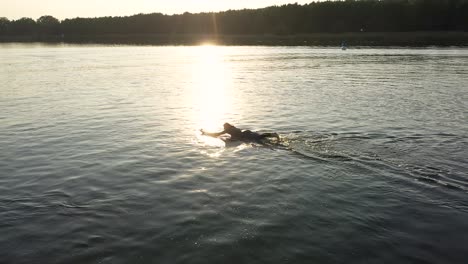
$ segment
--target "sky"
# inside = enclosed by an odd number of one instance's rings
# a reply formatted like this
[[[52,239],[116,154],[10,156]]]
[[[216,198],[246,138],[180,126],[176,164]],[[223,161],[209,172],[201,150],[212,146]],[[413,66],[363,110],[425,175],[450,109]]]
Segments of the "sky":
[[[23,17],[28,17],[36,19],[43,15],[51,15],[59,19],[82,17],[119,16],[131,15],[141,13],[150,13],[179,14],[187,11],[193,13],[215,11],[221,11],[231,9],[256,8],[293,3],[303,4],[312,2],[314,0],[0,0],[0,17],[6,17],[9,19],[17,19]]]

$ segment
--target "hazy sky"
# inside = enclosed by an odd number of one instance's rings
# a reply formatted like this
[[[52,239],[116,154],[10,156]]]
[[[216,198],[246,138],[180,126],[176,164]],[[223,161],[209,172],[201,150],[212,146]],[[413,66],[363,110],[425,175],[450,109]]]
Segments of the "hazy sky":
[[[205,11],[218,11],[232,9],[255,8],[298,2],[297,3],[302,4],[311,2],[314,0],[0,0],[0,17],[6,17],[10,19],[17,19],[23,17],[30,17],[36,19],[43,15],[51,15],[59,19],[79,17],[114,16],[131,15],[139,13],[149,13],[158,12],[167,14],[182,13],[186,11],[194,13]]]

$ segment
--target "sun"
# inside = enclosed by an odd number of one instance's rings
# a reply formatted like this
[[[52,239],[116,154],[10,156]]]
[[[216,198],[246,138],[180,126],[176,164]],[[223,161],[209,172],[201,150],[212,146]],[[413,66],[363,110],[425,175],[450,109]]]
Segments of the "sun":
[[[203,42],[198,46],[203,47],[206,49],[207,48],[215,48],[217,46],[214,42],[208,41],[204,41],[206,42]]]

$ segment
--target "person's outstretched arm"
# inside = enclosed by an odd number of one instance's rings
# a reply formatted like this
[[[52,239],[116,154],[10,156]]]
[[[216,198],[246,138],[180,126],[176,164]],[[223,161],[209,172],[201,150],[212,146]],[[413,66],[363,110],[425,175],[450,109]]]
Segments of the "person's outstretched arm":
[[[217,137],[221,135],[226,133],[225,131],[214,133],[207,132],[202,129],[200,129],[200,130],[203,136],[204,135],[213,137]]]

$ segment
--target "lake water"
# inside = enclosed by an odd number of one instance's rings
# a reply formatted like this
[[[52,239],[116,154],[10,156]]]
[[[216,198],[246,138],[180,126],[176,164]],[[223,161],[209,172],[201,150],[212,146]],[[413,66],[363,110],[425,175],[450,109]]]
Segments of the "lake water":
[[[392,49],[352,49],[297,47],[180,47],[2,44],[0,48],[0,263],[466,263],[468,254],[468,48]],[[279,132],[282,144],[274,146],[232,142],[226,145],[220,140],[201,136],[199,129],[220,130],[226,121],[241,128],[264,132]]]

